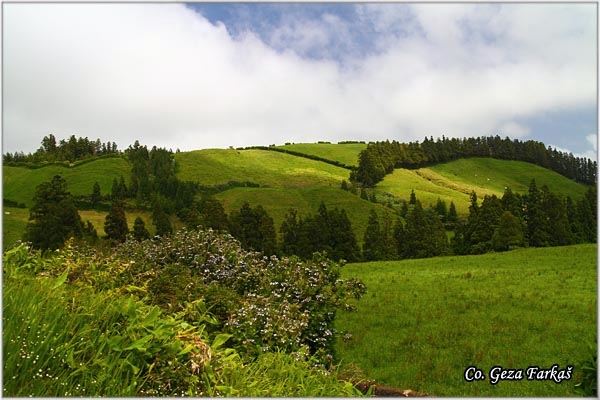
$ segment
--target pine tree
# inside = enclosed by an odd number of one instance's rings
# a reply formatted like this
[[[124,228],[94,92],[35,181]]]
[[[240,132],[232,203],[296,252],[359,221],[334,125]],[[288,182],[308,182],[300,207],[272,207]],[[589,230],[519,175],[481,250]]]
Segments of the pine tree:
[[[504,211],[500,218],[498,226],[494,232],[492,242],[493,240],[493,247],[495,251],[506,251],[516,246],[523,246],[524,236],[521,223],[518,218],[513,215],[510,211]]]
[[[91,197],[91,203],[92,207],[95,207],[102,199],[101,191],[99,183],[96,181],[93,186],[93,189]]]
[[[378,216],[375,210],[371,209],[366,229],[363,240],[363,260],[368,261],[383,260],[382,247],[383,241],[382,234],[380,229]]]
[[[74,200],[71,195],[67,190],[67,183],[61,176],[55,175],[50,182],[45,182],[36,187],[36,192],[33,199],[34,203],[30,210],[29,224],[27,224],[24,239],[30,242],[34,248],[54,250],[62,246],[69,237],[81,238],[83,234],[83,224],[75,206]]]
[[[300,231],[300,227],[297,216],[297,210],[293,209],[289,209],[285,216],[280,228],[280,232],[282,236],[281,251],[284,255],[299,255],[300,253],[299,249],[301,233]]]
[[[211,228],[218,231],[224,231],[229,229],[229,221],[221,202],[211,197],[203,198],[200,205],[200,214],[203,226]]]
[[[156,235],[161,237],[171,235],[173,231],[169,217],[160,205],[158,201],[155,200],[155,203],[153,207],[152,218],[153,223],[156,229]]]
[[[133,236],[135,240],[140,241],[145,240],[150,238],[150,234],[148,230],[147,230],[145,226],[145,222],[139,216],[135,218],[133,229]]]
[[[118,201],[113,201],[109,214],[105,217],[104,230],[108,238],[121,242],[125,241],[126,238],[129,231],[122,202]]]
[[[525,200],[526,210],[525,216],[527,225],[526,236],[529,246],[536,247],[541,247],[548,246],[548,232],[546,215],[542,207],[541,194],[534,179],[532,179],[529,188],[528,194]]]

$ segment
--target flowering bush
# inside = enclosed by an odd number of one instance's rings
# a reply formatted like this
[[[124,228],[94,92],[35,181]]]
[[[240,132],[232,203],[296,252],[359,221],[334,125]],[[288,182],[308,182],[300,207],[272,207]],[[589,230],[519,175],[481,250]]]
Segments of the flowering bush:
[[[333,326],[336,309],[351,307],[345,302],[349,297],[358,298],[367,290],[360,281],[340,279],[340,264],[334,263],[317,253],[311,261],[303,261],[295,257],[280,259],[274,256],[268,257],[258,253],[244,250],[232,236],[208,230],[182,230],[169,237],[140,242],[128,241],[116,249],[113,258],[114,265],[129,265],[113,277],[113,282],[122,287],[131,286],[149,291],[159,305],[172,307],[195,298],[204,298],[208,306],[220,320],[219,330],[223,330],[233,335],[232,341],[252,356],[271,348],[290,352],[306,348],[323,362],[332,360],[335,337],[337,333]]]

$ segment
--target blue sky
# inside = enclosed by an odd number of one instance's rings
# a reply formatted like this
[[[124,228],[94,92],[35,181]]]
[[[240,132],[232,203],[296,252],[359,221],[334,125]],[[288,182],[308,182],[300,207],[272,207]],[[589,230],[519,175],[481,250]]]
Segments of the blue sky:
[[[434,3],[337,3],[59,4],[3,4],[4,76],[3,151],[34,151],[49,132],[62,139],[72,134],[114,141],[124,148],[138,138],[142,143],[183,150],[325,140],[421,140],[426,136],[474,136],[498,134],[523,140],[534,139],[578,155],[595,156],[597,131],[597,67],[596,4]]]

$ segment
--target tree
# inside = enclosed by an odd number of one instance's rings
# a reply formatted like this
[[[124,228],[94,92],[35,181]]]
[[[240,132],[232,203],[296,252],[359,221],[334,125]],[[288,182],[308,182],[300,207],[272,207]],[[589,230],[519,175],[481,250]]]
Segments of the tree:
[[[366,229],[363,240],[363,259],[367,261],[383,260],[383,239],[377,214],[374,209],[371,209]]]
[[[532,179],[525,202],[526,208],[525,216],[527,225],[527,238],[529,246],[538,247],[548,246],[548,234],[546,214],[542,206],[541,194],[536,184],[535,179]]]
[[[230,227],[232,235],[238,239],[245,248],[261,252],[268,255],[275,254],[276,250],[276,234],[273,220],[260,204],[254,210],[246,201],[238,212],[232,213],[230,220]]]
[[[64,244],[65,240],[71,237],[81,238],[83,234],[83,224],[75,206],[74,201],[71,195],[67,190],[67,183],[61,176],[55,175],[50,182],[45,182],[36,187],[36,192],[33,199],[34,203],[30,210],[30,221],[26,227],[24,239],[30,242],[34,248],[38,248],[44,250],[48,249],[53,250],[59,248]]]
[[[145,226],[145,222],[139,216],[135,218],[133,229],[133,236],[137,241],[141,241],[150,238],[150,234],[148,230],[147,230]]]
[[[111,208],[108,215],[106,216],[104,226],[104,230],[108,238],[121,242],[125,241],[126,238],[129,231],[122,202],[118,201],[113,201]]]
[[[519,219],[513,215],[510,211],[504,211],[500,218],[498,226],[494,232],[492,242],[493,240],[493,247],[495,251],[505,251],[509,250],[513,247],[523,245],[524,237],[522,226]]]
[[[285,216],[280,228],[281,238],[281,252],[285,255],[300,255],[300,247],[299,249],[301,233],[297,215],[297,210],[293,209],[289,209]]]
[[[169,217],[161,205],[159,200],[155,200],[153,207],[152,218],[153,223],[156,229],[156,236],[167,236],[173,233],[173,231]]]
[[[205,227],[209,227],[215,230],[224,231],[229,229],[229,222],[222,203],[216,199],[208,197],[210,198],[202,198],[200,205],[200,212],[201,222]]]
[[[93,186],[93,189],[91,197],[91,201],[92,207],[95,207],[102,199],[101,191],[99,183],[96,181]]]

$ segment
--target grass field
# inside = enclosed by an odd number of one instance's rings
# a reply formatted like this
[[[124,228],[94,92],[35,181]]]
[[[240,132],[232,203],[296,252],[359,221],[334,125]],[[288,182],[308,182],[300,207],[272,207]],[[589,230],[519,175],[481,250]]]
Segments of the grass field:
[[[408,200],[411,190],[414,190],[417,197],[424,206],[435,205],[438,198],[442,199],[448,204],[453,201],[459,214],[467,214],[470,203],[470,193],[475,190],[480,200],[486,195],[495,195],[502,198],[505,187],[510,187],[513,192],[520,193],[527,193],[531,179],[535,179],[539,189],[546,184],[552,192],[577,199],[585,194],[587,187],[570,180],[554,172],[532,164],[516,161],[499,160],[484,158],[471,158],[458,160],[430,167],[413,170],[401,169],[396,169],[393,173],[386,176],[383,181],[376,185],[376,191],[382,193],[386,192],[400,198]]]
[[[92,193],[94,182],[98,182],[100,186],[102,195],[111,193],[113,179],[119,179],[122,174],[128,185],[131,167],[124,158],[105,158],[70,168],[51,165],[37,169],[3,166],[3,197],[21,203],[31,206],[36,187],[42,183],[50,181],[54,175],[60,175],[67,181],[68,189],[73,195],[84,195]]]
[[[210,149],[179,153],[175,157],[177,168],[177,177],[182,180],[194,181],[204,185],[215,185],[235,181],[244,182],[248,181],[269,187],[288,188],[339,187],[342,180],[349,180],[349,171],[345,169],[321,162],[287,154],[264,150],[252,150]]]
[[[366,283],[368,292],[357,304],[359,311],[338,313],[337,328],[353,333],[353,340],[338,343],[338,355],[346,363],[356,364],[368,376],[381,384],[427,392],[440,396],[529,396],[575,396],[574,385],[582,372],[577,367],[596,353],[597,313],[597,245],[578,245],[565,247],[521,249],[502,254],[494,253],[479,256],[449,257],[405,261],[350,264],[344,267],[342,278],[355,277]],[[489,371],[495,366],[526,370],[530,365],[551,368],[555,363],[562,369],[569,365],[575,366],[572,379],[559,384],[549,381],[501,381],[495,385],[490,384]],[[484,372],[486,381],[465,382],[464,373],[468,366],[475,366]]]
[[[346,165],[353,166],[358,166],[358,154],[367,147],[367,144],[355,143],[341,144],[319,143],[294,143],[294,144],[279,146],[275,146],[278,148],[285,149],[309,155],[317,156],[326,159],[334,161],[338,161]]]

